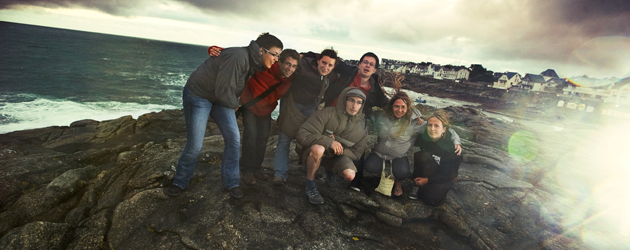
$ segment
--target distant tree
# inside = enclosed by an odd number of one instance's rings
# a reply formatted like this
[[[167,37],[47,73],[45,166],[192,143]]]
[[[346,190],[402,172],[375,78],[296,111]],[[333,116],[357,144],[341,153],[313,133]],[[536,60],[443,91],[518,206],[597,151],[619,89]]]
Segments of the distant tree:
[[[488,82],[493,82],[494,80],[492,71],[489,71],[480,64],[472,64],[469,68],[471,71],[469,75],[469,81]]]

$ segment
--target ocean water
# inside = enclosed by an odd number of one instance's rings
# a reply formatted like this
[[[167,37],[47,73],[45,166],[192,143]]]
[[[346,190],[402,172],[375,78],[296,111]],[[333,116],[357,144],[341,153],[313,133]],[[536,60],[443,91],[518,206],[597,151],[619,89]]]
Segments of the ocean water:
[[[84,119],[104,120],[117,118],[126,115],[138,116],[145,113],[167,109],[181,109],[181,93],[188,77],[207,57],[206,47],[152,40],[52,28],[4,22],[0,22],[0,117],[0,133],[57,125],[67,126],[74,121]]]

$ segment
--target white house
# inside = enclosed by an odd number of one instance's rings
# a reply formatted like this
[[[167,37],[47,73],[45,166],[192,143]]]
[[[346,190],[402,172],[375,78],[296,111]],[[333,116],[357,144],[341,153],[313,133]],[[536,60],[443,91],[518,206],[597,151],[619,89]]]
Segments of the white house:
[[[625,80],[627,81],[614,83],[609,87],[609,93],[608,97],[603,101],[607,103],[626,104],[630,104],[630,80]]]
[[[505,89],[509,89],[510,87],[519,85],[521,82],[521,77],[519,73],[513,72],[507,72],[505,73],[495,73],[495,81],[492,87],[494,88]]]
[[[525,90],[534,91],[540,91],[544,88],[543,85],[546,82],[543,76],[541,75],[527,73],[521,80],[521,83],[520,88]]]

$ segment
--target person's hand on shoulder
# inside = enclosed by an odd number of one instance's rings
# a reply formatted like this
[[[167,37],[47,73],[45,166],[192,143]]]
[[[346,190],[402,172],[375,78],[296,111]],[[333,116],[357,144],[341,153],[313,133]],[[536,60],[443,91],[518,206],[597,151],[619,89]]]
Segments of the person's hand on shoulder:
[[[462,148],[460,144],[456,144],[455,147],[456,151],[455,149],[455,153],[459,156],[460,156],[462,152]]]
[[[223,49],[223,48],[216,46],[213,45],[208,48],[208,53],[210,57],[218,57]]]
[[[424,120],[420,117],[419,117],[415,120],[417,120],[416,124],[418,125],[422,125],[424,122]]]

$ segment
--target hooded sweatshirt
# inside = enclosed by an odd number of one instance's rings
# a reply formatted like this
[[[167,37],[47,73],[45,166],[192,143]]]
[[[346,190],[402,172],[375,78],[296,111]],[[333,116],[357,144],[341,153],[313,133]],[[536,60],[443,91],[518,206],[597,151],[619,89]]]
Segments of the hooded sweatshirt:
[[[330,149],[333,141],[338,141],[344,148],[342,155],[348,157],[353,160],[358,160],[363,153],[367,145],[367,131],[365,127],[364,115],[362,111],[363,105],[356,115],[351,115],[346,112],[346,101],[338,103],[337,107],[327,107],[314,113],[300,128],[296,136],[297,142],[301,144],[304,149],[316,144],[324,146],[326,149]],[[345,88],[339,96],[340,100],[346,100],[346,96],[348,91],[355,88]],[[327,131],[331,131],[335,138],[329,136]]]

